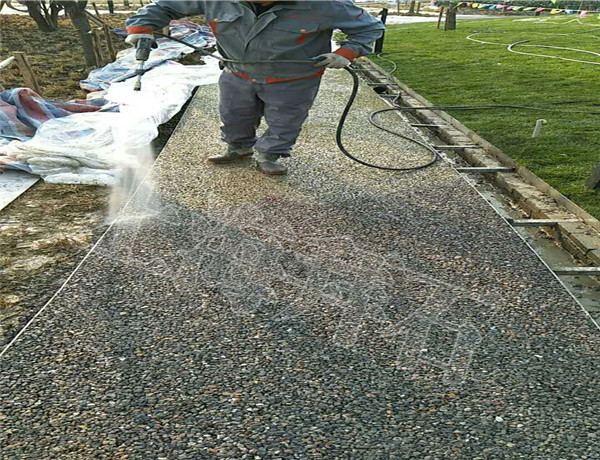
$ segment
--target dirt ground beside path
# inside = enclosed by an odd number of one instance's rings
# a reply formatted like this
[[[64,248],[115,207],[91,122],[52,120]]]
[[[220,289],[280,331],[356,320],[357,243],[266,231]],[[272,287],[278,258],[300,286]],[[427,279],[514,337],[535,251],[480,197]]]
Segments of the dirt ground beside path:
[[[38,79],[44,97],[52,100],[63,101],[79,98],[85,98],[86,94],[79,86],[79,81],[86,77],[90,69],[86,67],[78,35],[70,20],[63,17],[59,20],[61,30],[50,33],[43,33],[38,30],[34,21],[27,16],[5,15],[0,15],[0,60],[9,57],[13,52],[20,51],[25,52],[32,68]],[[0,81],[6,89],[25,86],[17,67],[13,66],[3,70],[0,75]],[[122,14],[102,15],[102,20],[106,22],[112,27],[123,27],[128,15]],[[113,42],[117,51],[129,47],[122,40],[114,35]]]
[[[90,246],[104,229],[107,199],[110,192],[107,188],[80,186],[57,186],[40,182],[8,207],[0,212],[0,276],[2,280],[0,291],[0,345],[9,340],[20,326],[34,314],[57,290]]]

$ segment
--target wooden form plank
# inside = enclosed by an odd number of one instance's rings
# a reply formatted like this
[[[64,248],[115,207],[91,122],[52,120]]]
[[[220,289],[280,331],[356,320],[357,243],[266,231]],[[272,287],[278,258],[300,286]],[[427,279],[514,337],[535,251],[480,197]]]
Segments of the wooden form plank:
[[[600,267],[559,267],[552,269],[555,274],[560,275],[564,275],[577,276],[581,275],[594,276],[600,276]]]
[[[94,53],[96,58],[96,61],[98,68],[102,67],[107,64],[102,47],[102,29],[98,28],[93,28],[90,32],[92,36],[93,42]]]
[[[457,167],[456,170],[461,173],[492,173],[513,172],[515,168],[507,167]]]
[[[26,86],[30,88],[34,91],[39,95],[41,95],[41,89],[39,85],[38,81],[26,57],[25,53],[21,52],[15,52],[14,57],[24,81]]]
[[[382,72],[376,69],[365,69],[352,67],[352,70],[356,72],[363,73],[378,73],[383,74]]]
[[[562,220],[550,219],[512,219],[510,218],[506,220],[512,225],[516,227],[544,227],[542,226],[554,227],[561,223],[577,223],[582,221],[574,219],[566,219]]]
[[[415,123],[410,125],[413,127],[417,127],[432,128],[444,127],[449,125],[438,124],[420,123]]]
[[[102,25],[102,29],[106,45],[108,56],[111,62],[116,60],[117,55],[112,39],[112,34],[110,28],[107,24]]]
[[[84,13],[86,17],[100,27],[102,27],[107,24],[102,20],[98,17],[86,10],[84,10]]]
[[[478,146],[476,145],[434,145],[435,149],[440,150],[455,151],[459,150],[463,150],[467,148],[478,148]]]
[[[367,83],[368,86],[373,87],[382,86],[386,86],[396,90],[399,88],[395,84],[389,81],[383,81],[379,82]]]

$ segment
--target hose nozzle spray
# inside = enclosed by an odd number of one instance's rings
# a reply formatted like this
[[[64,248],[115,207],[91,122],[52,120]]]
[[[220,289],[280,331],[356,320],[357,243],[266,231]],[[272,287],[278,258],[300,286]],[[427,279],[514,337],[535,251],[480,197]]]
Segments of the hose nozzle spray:
[[[144,65],[147,60],[148,60],[151,50],[154,46],[154,40],[150,38],[141,38],[136,45],[136,57],[137,65],[135,71],[136,79],[134,83],[134,91],[141,91],[141,79],[145,72]]]

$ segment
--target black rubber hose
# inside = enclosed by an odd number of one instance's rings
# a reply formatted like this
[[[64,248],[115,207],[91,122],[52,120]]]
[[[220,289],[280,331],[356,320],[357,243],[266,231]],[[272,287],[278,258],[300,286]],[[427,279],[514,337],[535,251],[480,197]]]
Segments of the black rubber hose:
[[[424,164],[412,167],[391,167],[381,166],[366,162],[357,158],[350,153],[348,151],[343,144],[342,135],[346,120],[351,109],[354,104],[359,88],[360,83],[357,73],[347,66],[345,69],[349,72],[353,80],[353,86],[352,91],[345,108],[339,121],[336,133],[336,142],[339,149],[346,157],[362,165],[376,169],[392,171],[412,171],[426,168],[431,166],[440,159],[439,153],[429,145],[425,143],[396,132],[376,123],[375,119],[380,114],[393,111],[398,111],[400,108],[392,108],[380,110],[372,113],[369,118],[369,122],[375,127],[391,134],[405,139],[427,149],[431,152],[431,160]]]

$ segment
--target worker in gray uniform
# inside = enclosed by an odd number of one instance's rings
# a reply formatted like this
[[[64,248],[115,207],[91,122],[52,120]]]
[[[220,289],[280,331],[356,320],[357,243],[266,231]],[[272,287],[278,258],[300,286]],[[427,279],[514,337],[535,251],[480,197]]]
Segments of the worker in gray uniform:
[[[320,80],[326,68],[344,68],[355,58],[372,52],[371,44],[382,35],[385,25],[349,0],[293,1],[263,1],[207,0],[203,1],[157,0],[139,11],[127,20],[127,42],[134,46],[140,38],[153,38],[153,31],[167,26],[169,21],[203,13],[216,38],[218,50],[224,58],[247,62],[227,64],[219,82],[222,139],[229,145],[224,154],[209,157],[208,161],[215,164],[226,163],[250,157],[257,151],[256,163],[259,170],[270,175],[286,174],[288,169],[277,161],[281,158],[289,156],[319,89]],[[332,31],[339,29],[347,35],[338,50],[331,52]],[[257,137],[256,131],[263,116],[268,128],[261,137]],[[286,60],[299,60],[305,62],[295,63],[276,62]]]

